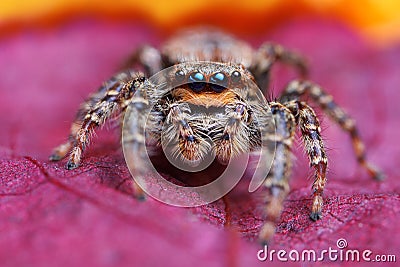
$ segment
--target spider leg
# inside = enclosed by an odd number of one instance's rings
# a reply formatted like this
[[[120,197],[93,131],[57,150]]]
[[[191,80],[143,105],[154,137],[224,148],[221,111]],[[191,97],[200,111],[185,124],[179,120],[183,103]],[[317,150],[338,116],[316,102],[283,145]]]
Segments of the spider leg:
[[[98,91],[90,95],[87,100],[82,103],[78,111],[72,124],[70,129],[70,133],[66,142],[54,148],[52,153],[49,158],[50,161],[57,161],[63,159],[68,153],[74,145],[76,141],[76,136],[78,132],[81,127],[83,122],[86,115],[95,105],[98,102],[105,96],[107,91],[113,90],[119,81],[116,77],[112,77],[112,78],[104,83],[98,90]]]
[[[266,138],[272,139],[275,143],[275,154],[273,163],[264,184],[264,186],[268,189],[267,193],[265,210],[266,216],[266,221],[261,230],[259,236],[260,240],[264,243],[269,241],[275,233],[276,225],[283,208],[283,202],[289,191],[289,179],[292,165],[291,160],[291,149],[294,137],[296,126],[294,117],[290,110],[280,103],[271,102],[270,105],[272,115],[275,122],[276,130],[274,134]]]
[[[137,89],[129,104],[130,109],[125,115],[124,122],[130,122],[128,123],[124,123],[122,130],[123,130],[123,145],[125,150],[130,150],[130,153],[124,153],[126,162],[134,163],[134,169],[131,169],[131,173],[138,178],[145,174],[148,170],[147,161],[146,140],[145,131],[147,120],[147,114],[149,114],[150,105],[146,89],[142,87],[142,82],[145,80],[140,80],[135,87]],[[134,180],[133,184],[134,196],[141,200],[145,199],[145,195],[143,190]]]
[[[343,130],[350,134],[354,151],[359,164],[365,168],[370,175],[377,180],[381,180],[385,178],[384,173],[378,168],[366,159],[365,145],[361,139],[354,120],[339,106],[335,103],[332,96],[328,94],[320,87],[308,81],[292,81],[287,87],[282,95],[281,100],[284,101],[288,101],[298,99],[302,96],[309,95],[324,111],[329,116],[337,123],[340,125]]]
[[[74,136],[76,135],[77,131],[75,125],[75,123],[74,122],[71,128],[70,133],[70,134],[67,141],[59,145],[53,149],[52,153],[49,157],[49,160],[52,161],[58,161],[64,158],[68,153],[73,146],[74,142]]]
[[[305,78],[308,74],[308,70],[306,62],[304,58],[297,54],[293,52],[286,49],[280,45],[271,43],[266,43],[261,46],[257,52],[255,61],[252,67],[250,67],[251,71],[254,75],[258,85],[259,85],[264,94],[268,89],[270,78],[270,72],[273,65],[277,62],[282,62],[289,65],[295,67],[299,74],[301,78]]]
[[[320,123],[313,109],[304,102],[293,100],[285,103],[285,106],[289,108],[295,117],[300,128],[306,152],[309,158],[310,166],[314,168],[315,172],[314,181],[312,186],[313,194],[313,201],[311,211],[310,218],[315,221],[321,218],[323,202],[322,194],[326,183],[326,173],[328,161],[321,135]]]
[[[68,143],[62,145],[56,148],[52,155],[50,157],[51,160],[57,160],[63,157],[71,148],[71,153],[66,168],[71,169],[78,167],[83,152],[89,143],[91,135],[96,128],[102,125],[113,115],[120,111],[124,110],[127,104],[138,86],[139,86],[143,83],[145,79],[142,74],[137,73],[123,72],[112,78],[100,88],[98,94],[104,92],[103,98],[97,99],[97,93],[94,98],[93,96],[83,105],[84,107],[78,114],[72,128]]]
[[[238,101],[232,108],[228,107],[228,111],[226,115],[227,119],[225,123],[225,127],[215,146],[216,150],[216,154],[220,162],[225,163],[229,162],[231,155],[232,154],[236,155],[247,150],[247,145],[250,141],[247,132],[247,123],[249,116],[248,109],[245,103]]]
[[[148,78],[153,75],[162,69],[161,63],[162,61],[160,52],[155,48],[151,46],[147,45],[143,45],[137,49],[129,56],[127,60],[123,62],[120,69],[124,70],[125,69],[129,69],[137,65],[144,68],[143,70],[146,74]]]

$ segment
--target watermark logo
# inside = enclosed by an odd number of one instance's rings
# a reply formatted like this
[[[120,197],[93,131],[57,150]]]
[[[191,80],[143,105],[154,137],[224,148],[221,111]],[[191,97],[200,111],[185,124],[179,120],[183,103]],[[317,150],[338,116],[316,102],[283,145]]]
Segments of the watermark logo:
[[[285,262],[289,261],[298,262],[320,262],[324,261],[341,262],[396,262],[396,255],[392,254],[374,254],[370,249],[361,250],[348,248],[347,240],[343,238],[339,238],[336,243],[336,247],[329,247],[326,249],[321,250],[305,249],[300,251],[295,249],[288,251],[283,249],[279,250],[270,249],[266,244],[263,249],[262,249],[257,252],[257,259],[260,261],[272,261],[270,262],[278,261]]]
[[[343,249],[347,247],[348,245],[346,239],[342,238],[339,238],[336,243],[336,244],[339,249]]]
[[[241,156],[230,157],[226,164],[224,172],[211,182],[200,186],[182,186],[167,180],[158,172],[151,160],[155,146],[160,148],[168,161],[176,168],[185,172],[193,173],[200,172],[208,168],[218,155],[218,146],[215,142],[218,135],[218,142],[224,138],[222,132],[233,119],[231,111],[239,109],[238,105],[248,108],[251,112],[252,127],[249,131],[248,122],[241,122],[231,127],[241,127],[237,134],[248,136],[241,139],[240,147],[249,148],[256,142],[260,143],[256,162],[251,162],[254,169],[250,178],[249,193],[260,187],[267,176],[274,158],[275,148],[275,139],[266,137],[274,136],[275,132],[274,120],[262,92],[255,83],[240,66],[230,65],[212,62],[192,62],[175,65],[160,72],[148,79],[136,92],[125,114],[123,125],[123,132],[122,141],[125,160],[135,182],[150,196],[169,205],[185,207],[192,207],[207,204],[219,199],[229,192],[247,172],[250,159],[249,153],[235,153]],[[235,101],[240,98],[240,104],[227,99],[218,98],[218,93],[208,94],[209,98],[198,104],[194,101],[190,102],[185,100],[185,95],[181,96],[179,101],[170,96],[178,93],[177,88],[182,88],[188,83],[187,79],[177,79],[176,74],[182,75],[179,70],[183,70],[187,73],[196,73],[190,83],[200,82],[199,86],[194,86],[192,91],[180,90],[186,94],[196,94],[195,89],[202,87],[205,82],[199,78],[214,76],[223,80],[221,75],[217,77],[215,73],[230,73],[242,71],[240,84],[235,87],[231,84],[228,89],[233,92]],[[188,160],[182,152],[182,132],[192,126],[197,143],[190,143],[197,146],[191,153],[201,152],[202,156],[200,160]],[[234,150],[238,144],[232,144],[229,149]],[[211,77],[207,82],[210,86],[213,82]],[[219,91],[221,85],[214,83]]]

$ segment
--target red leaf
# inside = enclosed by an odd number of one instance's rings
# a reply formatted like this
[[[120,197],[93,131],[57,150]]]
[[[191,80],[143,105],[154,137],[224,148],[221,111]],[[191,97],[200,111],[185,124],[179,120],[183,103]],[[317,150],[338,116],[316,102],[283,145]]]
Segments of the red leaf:
[[[82,100],[112,74],[126,55],[141,43],[159,44],[154,32],[147,27],[125,24],[108,24],[97,22],[79,22],[46,32],[31,30],[0,41],[0,86],[2,94],[0,101],[0,159],[0,261],[3,266],[120,266],[237,266],[268,265],[257,260],[257,252],[260,248],[256,241],[257,234],[261,225],[262,193],[249,194],[242,185],[222,200],[203,207],[188,209],[171,207],[150,199],[141,204],[132,198],[129,185],[131,181],[119,146],[118,135],[103,130],[85,155],[82,167],[70,172],[64,169],[65,162],[50,163],[46,160],[52,148],[64,140],[75,111]],[[346,238],[349,249],[370,249],[374,254],[398,254],[399,240],[396,235],[400,230],[400,199],[399,195],[400,181],[396,165],[400,157],[400,147],[397,140],[400,135],[399,111],[400,57],[400,47],[383,50],[373,50],[352,32],[340,26],[320,21],[297,21],[277,29],[272,33],[252,38],[253,45],[271,39],[301,52],[309,58],[313,79],[333,94],[336,100],[356,118],[371,159],[386,171],[388,179],[381,183],[373,182],[355,162],[348,137],[328,120],[324,119],[324,135],[330,150],[330,173],[325,195],[324,218],[314,223],[308,218],[310,202],[310,188],[309,169],[302,153],[296,153],[298,158],[291,182],[292,190],[287,200],[271,249],[337,249],[336,242],[339,238]],[[283,86],[284,80],[274,80],[272,86],[276,90]],[[282,74],[282,68],[274,73]]]

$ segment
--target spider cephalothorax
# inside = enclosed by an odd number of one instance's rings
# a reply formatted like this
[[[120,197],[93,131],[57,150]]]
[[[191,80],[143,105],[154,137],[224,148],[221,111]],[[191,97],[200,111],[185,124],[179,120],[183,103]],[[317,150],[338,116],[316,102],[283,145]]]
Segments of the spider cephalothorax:
[[[306,95],[317,104],[337,123],[350,134],[358,161],[374,178],[381,179],[384,175],[366,160],[364,146],[360,139],[353,120],[345,113],[321,87],[305,79],[307,71],[304,61],[300,56],[278,45],[266,44],[255,50],[247,44],[221,32],[197,29],[198,30],[186,32],[168,41],[160,50],[147,46],[140,48],[126,63],[135,70],[140,69],[145,73],[137,71],[126,71],[115,76],[108,81],[82,105],[73,124],[68,141],[55,149],[49,159],[58,161],[70,152],[67,169],[77,168],[81,161],[82,154],[88,143],[91,132],[113,115],[125,112],[129,104],[137,112],[130,119],[130,142],[138,142],[134,149],[138,159],[144,153],[143,140],[152,136],[155,146],[172,147],[172,153],[184,161],[195,163],[202,161],[208,154],[214,154],[219,162],[226,163],[231,157],[261,148],[264,141],[270,140],[274,141],[275,158],[264,184],[266,188],[266,222],[260,233],[261,240],[266,241],[271,238],[282,209],[282,203],[289,190],[288,182],[291,168],[291,149],[297,126],[300,130],[310,165],[314,170],[314,181],[312,186],[313,198],[310,217],[314,220],[320,219],[323,203],[322,195],[326,181],[327,157],[322,139],[319,121],[314,111],[303,99]],[[268,92],[268,84],[271,67],[278,61],[294,66],[300,74],[300,79],[289,83],[278,100],[269,102],[260,100],[248,86],[248,81],[252,81],[261,88],[265,96]],[[148,78],[168,67],[168,74],[165,81],[157,85]],[[264,130],[274,124],[274,131]],[[146,108],[149,113],[148,117],[142,114]],[[140,168],[140,159],[134,168]]]
[[[166,144],[178,140],[175,153],[183,159],[195,162],[201,160],[210,153],[215,154],[218,160],[225,163],[230,160],[231,154],[235,155],[252,150],[260,145],[260,135],[259,126],[253,118],[252,113],[257,112],[260,118],[269,118],[268,115],[255,99],[249,98],[249,88],[245,81],[253,78],[251,74],[239,64],[220,64],[199,61],[201,62],[180,64],[171,68],[168,87],[173,89],[166,92],[160,90],[148,97],[155,107],[154,111],[162,112],[161,120],[164,130],[153,131],[160,143]],[[165,137],[161,141],[161,132]]]

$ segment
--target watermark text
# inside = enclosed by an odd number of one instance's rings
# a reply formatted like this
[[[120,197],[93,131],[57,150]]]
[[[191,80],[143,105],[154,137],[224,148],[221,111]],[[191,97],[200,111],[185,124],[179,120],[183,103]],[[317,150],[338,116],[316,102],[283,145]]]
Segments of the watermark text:
[[[257,258],[261,261],[278,261],[285,262],[289,261],[298,262],[307,262],[330,261],[353,262],[358,262],[362,261],[367,262],[396,262],[396,255],[392,254],[375,254],[369,249],[362,250],[356,249],[347,249],[348,244],[345,238],[341,238],[337,240],[336,247],[330,247],[319,251],[311,249],[305,249],[300,251],[295,249],[289,251],[282,249],[279,250],[269,249],[267,245],[262,249],[257,252]]]

